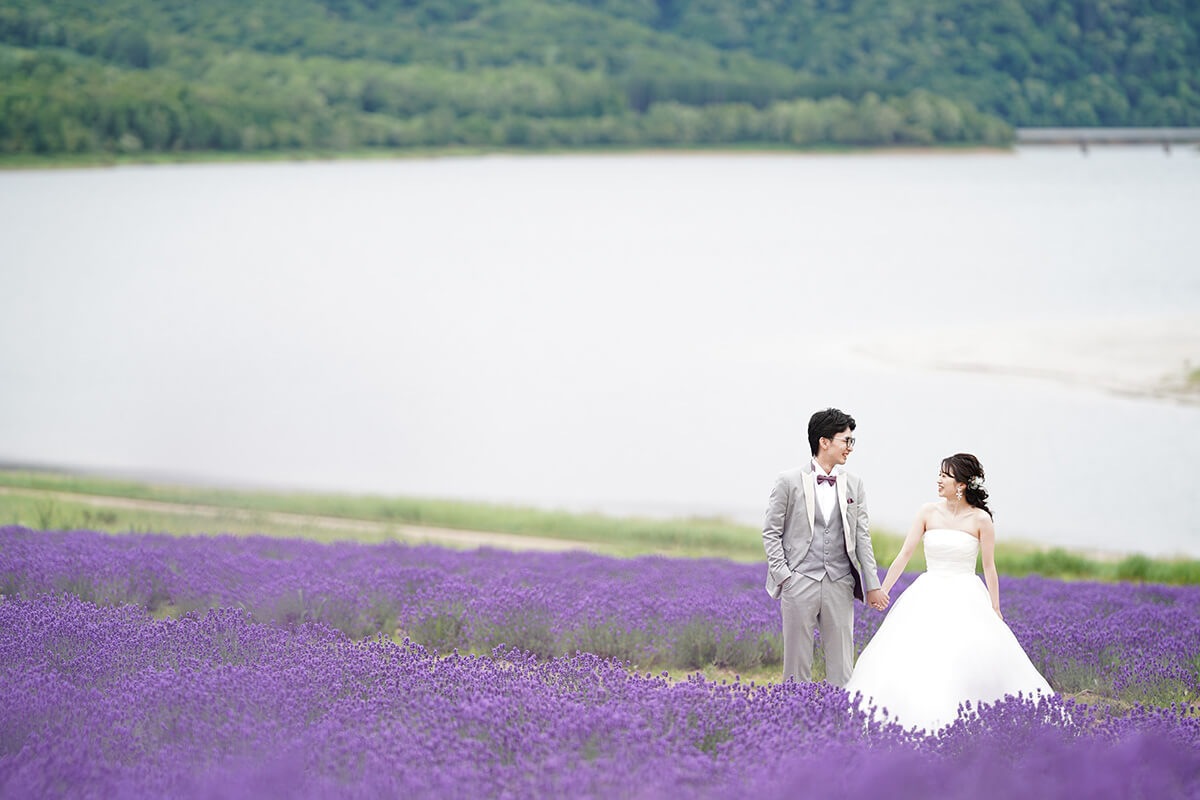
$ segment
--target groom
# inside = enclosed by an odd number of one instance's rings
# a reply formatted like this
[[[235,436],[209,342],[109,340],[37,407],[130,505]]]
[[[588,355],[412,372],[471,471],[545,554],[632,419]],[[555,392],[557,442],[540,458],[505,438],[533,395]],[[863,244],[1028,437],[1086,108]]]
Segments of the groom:
[[[813,414],[808,424],[808,438],[813,458],[807,465],[780,474],[771,495],[762,534],[768,565],[766,591],[781,602],[784,646],[783,678],[810,681],[814,651],[813,631],[818,626],[826,657],[826,676],[829,683],[843,687],[849,679],[853,668],[854,597],[881,611],[889,602],[880,585],[870,536],[863,481],[842,468],[854,446],[855,419],[837,409],[830,408]]]

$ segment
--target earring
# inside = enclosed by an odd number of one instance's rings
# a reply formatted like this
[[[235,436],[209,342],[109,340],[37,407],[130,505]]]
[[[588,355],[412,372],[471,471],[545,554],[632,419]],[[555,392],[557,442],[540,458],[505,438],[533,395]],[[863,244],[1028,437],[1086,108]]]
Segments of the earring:
[[[963,496],[963,492],[962,488],[958,488],[956,493],[957,497],[956,498],[961,500]]]

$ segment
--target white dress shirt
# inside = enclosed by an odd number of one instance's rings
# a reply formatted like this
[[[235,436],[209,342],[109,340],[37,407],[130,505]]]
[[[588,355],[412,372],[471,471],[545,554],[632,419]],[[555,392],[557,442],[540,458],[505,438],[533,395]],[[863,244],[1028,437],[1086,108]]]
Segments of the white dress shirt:
[[[821,482],[816,482],[816,496],[824,519],[828,521],[832,519],[832,515],[838,504],[836,486]],[[837,477],[840,473],[840,465],[835,464],[830,472],[826,473],[814,457],[812,464],[815,475],[831,475]]]

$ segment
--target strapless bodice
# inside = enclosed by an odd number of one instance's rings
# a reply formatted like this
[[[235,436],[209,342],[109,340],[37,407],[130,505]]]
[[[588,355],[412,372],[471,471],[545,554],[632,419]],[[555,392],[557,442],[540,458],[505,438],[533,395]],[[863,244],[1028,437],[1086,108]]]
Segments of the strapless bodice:
[[[949,529],[930,529],[924,533],[924,550],[928,572],[938,574],[974,574],[976,562],[979,551],[979,541],[972,535],[959,530]]]

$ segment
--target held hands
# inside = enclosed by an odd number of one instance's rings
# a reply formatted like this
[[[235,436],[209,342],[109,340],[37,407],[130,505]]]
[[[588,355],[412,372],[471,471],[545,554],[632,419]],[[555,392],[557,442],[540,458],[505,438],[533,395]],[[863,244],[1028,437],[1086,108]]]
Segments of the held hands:
[[[866,603],[879,612],[886,609],[890,603],[890,596],[881,588],[867,591],[866,598]],[[796,580],[796,576],[793,575],[780,584],[780,588],[786,588],[792,581]]]
[[[876,610],[881,611],[885,610],[888,606],[890,602],[890,598],[885,591],[881,588],[868,591],[866,595],[866,603]]]

